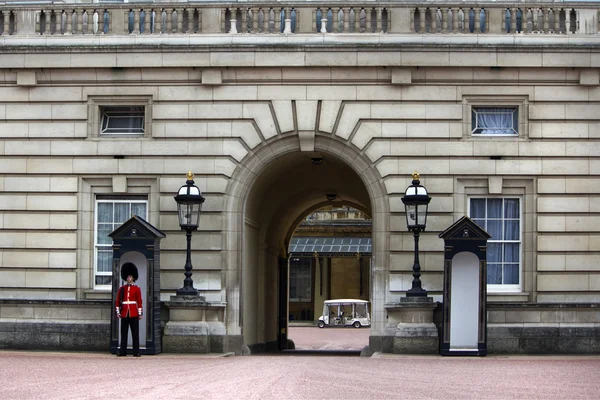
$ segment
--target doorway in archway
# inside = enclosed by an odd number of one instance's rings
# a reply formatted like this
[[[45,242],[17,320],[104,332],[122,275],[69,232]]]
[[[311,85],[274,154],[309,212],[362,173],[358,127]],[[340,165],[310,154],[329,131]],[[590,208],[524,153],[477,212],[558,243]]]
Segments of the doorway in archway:
[[[288,251],[289,257],[289,280],[288,313],[289,338],[294,344],[295,350],[310,351],[359,351],[368,344],[370,321],[369,307],[370,293],[370,264],[372,253],[371,226],[371,218],[363,212],[352,207],[338,205],[327,206],[308,215],[297,227],[291,239]],[[337,300],[346,300],[345,304],[331,303]],[[333,201],[333,195],[328,196]]]
[[[359,242],[346,245],[346,240],[371,239],[370,215],[372,211],[370,194],[358,173],[339,156],[325,152],[294,152],[285,153],[273,159],[260,170],[248,184],[250,188],[244,202],[243,225],[243,264],[241,274],[240,323],[244,343],[254,352],[283,350],[293,348],[295,344],[289,339],[290,320],[314,323],[309,329],[320,330],[315,322],[326,297],[352,294],[356,297],[370,299],[371,276],[369,251],[361,251]],[[354,227],[347,226],[331,233],[330,238],[344,241],[344,250],[325,252],[314,261],[314,252],[309,255],[289,251],[295,233],[299,233],[322,213],[340,214],[353,215]],[[299,293],[298,280],[302,280],[306,267],[294,268],[297,263],[309,265],[311,277],[310,284],[312,307],[301,307],[307,293]],[[327,286],[327,296],[320,295],[322,284],[315,282],[317,272],[321,275],[327,272],[327,279],[339,284]],[[369,328],[361,329],[365,337],[363,347],[368,344]],[[316,269],[316,263],[322,258],[323,266]],[[329,229],[341,221],[330,221]],[[315,299],[317,288],[320,297]]]

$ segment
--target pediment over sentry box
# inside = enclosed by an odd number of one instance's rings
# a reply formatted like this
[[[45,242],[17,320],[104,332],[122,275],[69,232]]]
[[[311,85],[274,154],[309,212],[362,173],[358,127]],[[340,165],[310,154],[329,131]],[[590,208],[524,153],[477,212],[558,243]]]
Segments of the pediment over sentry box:
[[[121,240],[133,239],[137,240],[144,239],[150,240],[161,239],[167,237],[164,233],[142,218],[136,215],[129,219],[107,236],[112,238],[115,243]]]
[[[445,241],[478,240],[486,241],[492,237],[467,216],[462,217],[451,225],[451,226],[438,235]]]

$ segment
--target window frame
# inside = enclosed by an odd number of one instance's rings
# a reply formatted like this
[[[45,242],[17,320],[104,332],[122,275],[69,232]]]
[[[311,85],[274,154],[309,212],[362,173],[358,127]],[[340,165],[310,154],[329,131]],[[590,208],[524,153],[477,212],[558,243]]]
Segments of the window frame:
[[[487,293],[503,293],[522,292],[523,284],[523,277],[524,237],[524,230],[523,197],[519,195],[513,195],[509,194],[503,195],[478,195],[474,194],[467,197],[467,215],[472,219],[471,200],[476,199],[486,199],[486,221],[487,219],[487,199],[502,199],[503,201],[502,212],[503,214],[501,219],[503,228],[505,219],[504,212],[504,200],[509,199],[516,199],[519,203],[519,240],[499,240],[489,239],[488,243],[519,243],[518,271],[519,275],[519,279],[518,284],[487,284]],[[486,274],[488,265],[486,261]],[[503,254],[501,258],[505,258]],[[500,265],[504,265],[503,261]]]
[[[152,138],[152,95],[132,95],[130,96],[88,96],[88,138],[108,140],[123,139],[134,139]],[[143,133],[102,133],[103,113],[103,109],[109,107],[144,107],[144,112]]]
[[[491,107],[489,106],[471,106],[471,135],[476,136],[500,137],[504,136],[513,137],[519,137],[519,106],[513,106]],[[512,108],[511,123],[511,127],[504,128],[502,127],[496,127],[507,131],[512,130],[513,133],[491,133],[475,132],[479,130],[483,131],[491,128],[483,127],[478,127],[477,125],[479,118],[473,116],[480,114],[485,114],[487,113],[481,110],[508,110]],[[497,111],[496,114],[503,113],[506,113]],[[486,114],[491,114],[494,112],[489,112]]]
[[[491,140],[495,139],[502,140],[527,139],[529,136],[529,119],[528,111],[529,101],[527,95],[501,95],[497,96],[477,95],[465,95],[462,100],[463,106],[463,137],[468,139],[477,140]],[[516,134],[488,134],[474,133],[472,128],[473,124],[473,108],[517,108],[517,130]]]
[[[118,106],[110,105],[108,106],[100,106],[100,129],[99,136],[145,136],[145,106]],[[132,119],[137,119],[141,118],[141,128],[132,128],[140,131],[135,132],[133,131],[128,132],[119,130],[115,128],[110,128],[110,118],[119,119],[127,118]],[[129,112],[125,111],[124,108],[130,108]],[[108,133],[106,130],[115,130]],[[136,108],[141,110],[132,110]]]
[[[96,284],[96,276],[112,276],[112,265],[110,272],[102,271],[98,271],[98,253],[101,248],[112,248],[112,243],[109,245],[103,245],[98,243],[99,234],[98,229],[98,211],[100,203],[117,203],[140,204],[142,203],[146,205],[146,211],[145,215],[141,217],[148,221],[149,207],[149,201],[147,196],[133,195],[126,196],[96,196],[94,203],[94,221],[93,244],[93,269],[92,286],[94,290],[110,290],[113,284]],[[113,225],[115,224],[113,214]]]

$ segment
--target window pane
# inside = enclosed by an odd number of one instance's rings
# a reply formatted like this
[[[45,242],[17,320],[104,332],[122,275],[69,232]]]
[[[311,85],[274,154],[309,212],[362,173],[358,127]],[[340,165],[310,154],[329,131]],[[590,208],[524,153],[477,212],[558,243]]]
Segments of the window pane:
[[[504,217],[506,218],[510,218],[515,219],[519,218],[519,199],[505,199],[504,208],[505,209],[505,213]]]
[[[505,264],[504,267],[504,284],[519,284],[519,265],[517,264]]]
[[[111,272],[112,268],[111,269],[112,255],[113,251],[109,249],[107,250],[100,250],[99,248],[97,257],[97,271],[100,272]]]
[[[471,199],[471,208],[470,210],[471,218],[476,219],[481,218],[485,218],[486,199]]]
[[[478,134],[516,134],[517,132],[518,118],[517,107],[509,108],[481,107],[472,107],[472,132]]]
[[[486,230],[485,224],[485,220],[478,219],[474,219],[476,220],[473,220],[478,226],[485,230]]]
[[[96,276],[95,281],[96,281],[96,285],[110,285],[112,280],[112,276]]]
[[[488,199],[488,213],[487,218],[502,218],[502,199]]]
[[[509,263],[518,263],[519,261],[519,251],[520,245],[517,243],[505,243],[504,246],[504,262]]]
[[[519,228],[519,224],[520,226],[519,220],[510,220],[504,222],[504,239],[507,240],[519,240],[520,235]]]
[[[497,262],[501,262],[501,247],[502,245],[498,243],[489,243],[488,241],[487,254],[487,262],[490,263]]]
[[[146,203],[132,203],[131,208],[131,214],[139,216],[145,219],[146,219],[147,215],[146,214]]]
[[[502,284],[502,279],[501,264],[488,264],[487,267],[487,284]]]
[[[97,207],[97,214],[98,222],[107,222],[112,223],[113,205],[112,203],[108,203],[100,202]]]
[[[492,239],[497,240],[501,240],[502,238],[502,222],[499,220],[488,220],[487,223],[487,231],[492,237]]]
[[[128,203],[116,203],[115,206],[115,213],[114,222],[118,225],[120,225],[125,222],[131,217],[130,210],[130,204]]]
[[[113,228],[113,224],[98,224],[97,243],[97,244],[102,245],[112,245],[112,240],[108,235],[114,230]]]

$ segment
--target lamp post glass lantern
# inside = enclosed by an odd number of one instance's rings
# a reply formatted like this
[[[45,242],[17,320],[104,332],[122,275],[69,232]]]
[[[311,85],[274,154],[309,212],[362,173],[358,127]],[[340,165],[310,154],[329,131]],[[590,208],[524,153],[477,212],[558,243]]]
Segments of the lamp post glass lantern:
[[[185,276],[183,288],[176,291],[177,295],[185,295],[194,296],[198,294],[197,290],[193,288],[191,254],[191,242],[192,232],[198,228],[202,205],[205,199],[202,195],[200,189],[194,185],[193,175],[191,171],[187,175],[187,179],[186,184],[179,189],[177,194],[174,198],[177,203],[178,211],[179,224],[182,230],[186,231],[187,242],[187,246],[185,270]]]
[[[407,225],[408,230],[413,232],[415,246],[414,253],[413,276],[412,287],[407,293],[407,297],[427,296],[427,291],[422,288],[420,277],[420,267],[418,251],[418,245],[420,232],[425,230],[426,224],[428,205],[431,199],[427,192],[426,188],[420,184],[418,172],[415,171],[412,176],[413,178],[412,184],[406,189],[405,196],[401,199],[405,206]]]

